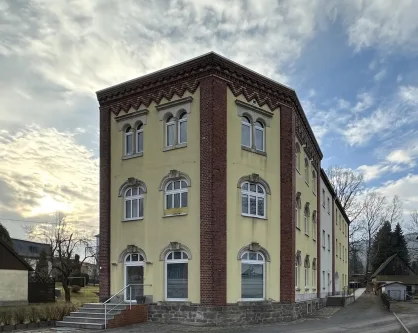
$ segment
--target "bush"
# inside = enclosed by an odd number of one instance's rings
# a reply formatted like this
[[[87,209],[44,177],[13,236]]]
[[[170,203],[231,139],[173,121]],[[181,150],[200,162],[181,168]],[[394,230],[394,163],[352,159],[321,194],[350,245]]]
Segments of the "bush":
[[[5,311],[0,311],[0,323],[3,323],[3,325],[11,325],[13,321],[13,312],[10,310],[3,310]]]
[[[63,318],[62,307],[58,306],[53,306],[55,307],[51,307],[51,313],[50,320],[57,321],[61,321]]]
[[[80,292],[81,288],[79,285],[72,285],[71,287],[71,291],[75,293],[76,293]]]
[[[381,294],[381,298],[383,303],[387,308],[390,312],[390,298],[387,294],[382,292]]]
[[[35,307],[30,307],[28,313],[28,318],[30,323],[37,323],[40,318],[40,311]]]
[[[25,308],[23,307],[18,307],[16,308],[15,308],[13,316],[16,324],[24,324],[26,320],[27,312]]]
[[[43,309],[43,313],[42,320],[45,321],[52,320],[52,307],[48,306],[47,306]]]

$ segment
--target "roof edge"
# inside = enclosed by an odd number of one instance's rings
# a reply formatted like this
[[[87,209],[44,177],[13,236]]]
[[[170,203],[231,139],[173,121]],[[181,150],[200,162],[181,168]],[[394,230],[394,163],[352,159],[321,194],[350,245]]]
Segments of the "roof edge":
[[[34,269],[21,257],[20,257],[14,249],[2,239],[0,237],[0,243],[14,256],[29,270],[27,271],[34,271]]]

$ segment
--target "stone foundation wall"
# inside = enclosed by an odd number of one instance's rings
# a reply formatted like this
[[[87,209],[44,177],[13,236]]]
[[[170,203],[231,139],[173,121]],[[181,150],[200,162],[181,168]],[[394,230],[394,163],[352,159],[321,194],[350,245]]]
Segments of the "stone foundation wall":
[[[325,306],[325,302],[322,298],[312,300],[288,304],[271,302],[235,304],[224,306],[181,305],[175,304],[152,304],[148,305],[148,320],[152,322],[167,323],[177,323],[189,325],[206,326],[225,326],[247,324],[252,324],[271,323],[296,320],[309,314]]]
[[[147,322],[147,305],[132,305],[130,310],[129,307],[121,312],[121,313],[116,315],[113,319],[109,320],[107,324],[107,328],[115,328],[141,323]]]

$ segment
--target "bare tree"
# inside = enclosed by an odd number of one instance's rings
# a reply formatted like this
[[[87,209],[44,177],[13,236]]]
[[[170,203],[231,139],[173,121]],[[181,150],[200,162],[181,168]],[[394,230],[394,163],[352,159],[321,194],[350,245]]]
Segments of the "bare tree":
[[[384,212],[384,220],[390,222],[391,226],[397,223],[401,223],[403,219],[403,210],[402,203],[398,196],[396,195],[395,195],[390,203],[386,204],[386,206]]]
[[[52,252],[52,269],[59,271],[62,277],[62,283],[65,293],[65,299],[68,303],[71,298],[70,290],[68,286],[68,281],[71,274],[79,270],[86,259],[94,257],[96,255],[90,251],[83,251],[83,248],[91,248],[92,235],[81,232],[77,230],[76,224],[69,222],[62,213],[56,213],[56,222],[53,224],[43,224],[35,226],[31,226],[26,228],[28,235],[31,239],[38,239],[50,244]],[[84,253],[84,258],[80,261],[79,253]]]
[[[364,191],[364,177],[363,173],[349,169],[343,168],[339,166],[335,166],[327,169],[326,172],[332,186],[337,197],[351,222],[355,221],[361,213],[363,206],[359,201],[359,197]]]
[[[364,230],[365,237],[366,241],[366,257],[365,274],[367,275],[370,269],[371,257],[371,252],[373,240],[376,234],[385,220],[385,213],[387,202],[385,197],[380,195],[374,191],[367,193],[364,201],[362,213],[360,218],[360,222]]]
[[[418,233],[418,211],[415,211],[411,213],[410,224],[410,228],[411,232]]]

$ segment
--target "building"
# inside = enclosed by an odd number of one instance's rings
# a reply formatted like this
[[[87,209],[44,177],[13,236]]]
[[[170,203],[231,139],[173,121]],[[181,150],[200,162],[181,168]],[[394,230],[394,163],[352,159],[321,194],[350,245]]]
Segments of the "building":
[[[408,293],[416,293],[418,290],[418,276],[416,272],[401,258],[396,253],[386,259],[371,276],[375,289],[380,287],[385,284],[396,282],[403,283]]]
[[[401,282],[390,282],[388,283],[382,284],[378,289],[378,293],[386,293],[392,300],[405,301],[407,298],[407,288],[405,284]]]
[[[33,271],[32,267],[23,259],[18,255],[14,249],[10,247],[7,243],[0,238],[0,306],[24,305],[28,303],[28,272]]]
[[[52,251],[51,250],[51,245],[49,244],[35,242],[17,239],[12,239],[13,246],[18,255],[31,265],[32,268],[35,269],[36,265],[39,260],[41,252],[44,251],[46,255],[49,265],[49,271],[51,271],[52,266],[51,255]]]
[[[333,189],[324,171],[321,168],[321,202],[320,206],[321,228],[321,247],[320,251],[321,261],[321,270],[320,268],[321,275],[320,282],[321,298],[325,298],[328,296],[333,294],[334,269],[333,263],[334,259],[333,252],[334,254],[333,239],[334,239],[333,232],[333,211],[332,207],[335,197]]]
[[[132,295],[143,294],[154,302],[189,302],[203,307],[262,301],[289,306],[295,318],[320,303],[321,254],[320,179],[322,153],[294,90],[267,78],[214,53],[210,53],[180,64],[97,92],[100,109],[100,294],[105,299],[128,285],[138,285]],[[338,278],[342,273],[343,261],[338,258]],[[125,301],[131,296],[125,291]]]

